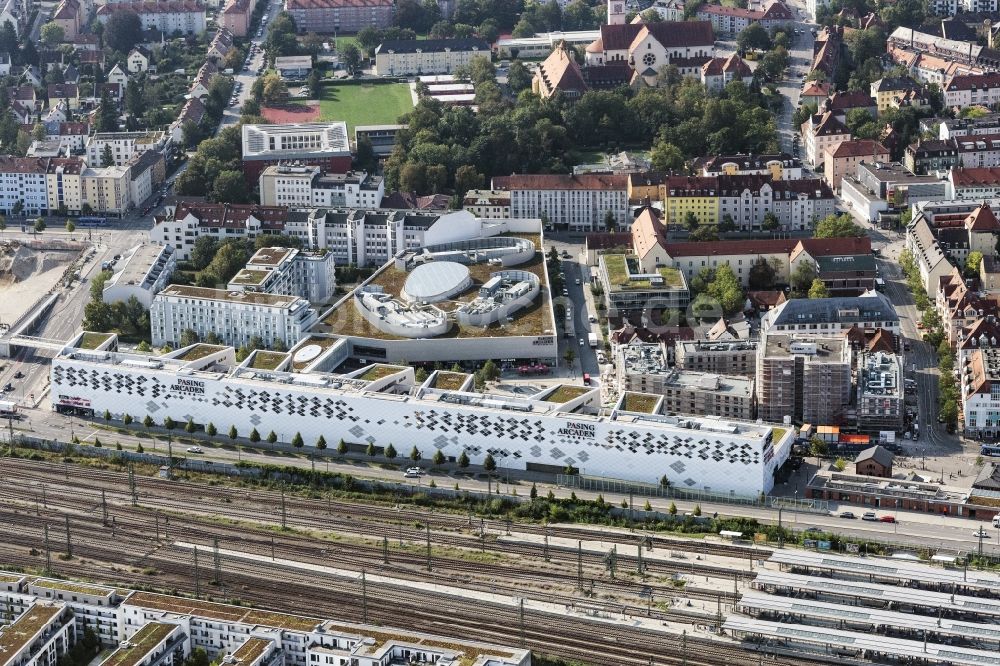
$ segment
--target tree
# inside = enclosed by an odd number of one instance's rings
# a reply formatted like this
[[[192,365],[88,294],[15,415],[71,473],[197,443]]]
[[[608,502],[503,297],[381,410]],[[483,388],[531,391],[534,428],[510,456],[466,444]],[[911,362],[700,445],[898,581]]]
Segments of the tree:
[[[496,462],[491,453],[487,453],[483,463],[483,469],[489,473],[496,471],[497,466]]]
[[[763,257],[759,257],[749,269],[748,282],[750,290],[768,290],[773,289],[777,276],[777,271],[770,261]]]
[[[340,59],[345,68],[352,75],[356,74],[361,67],[362,57],[360,50],[353,44],[348,44],[342,51],[340,55]]]
[[[288,91],[287,86],[283,80],[276,74],[271,73],[264,76],[264,80],[262,96],[263,104],[272,106],[282,104],[288,99]]]
[[[147,414],[143,419],[143,423],[144,427],[149,428],[151,428],[155,423],[155,422],[151,416]]]
[[[776,215],[772,212],[765,213],[762,223],[762,229],[769,231],[777,230],[780,226],[780,222]]]
[[[207,425],[205,430],[207,435],[214,438],[217,434],[217,429],[213,422],[209,422]]]
[[[115,160],[112,148],[110,143],[106,143],[102,151],[102,167],[109,167],[115,165]]]
[[[740,310],[743,304],[743,291],[740,282],[731,268],[727,263],[716,267],[714,278],[707,288],[708,294],[717,300],[724,314],[731,314]]]
[[[766,30],[760,23],[755,21],[741,31],[738,35],[736,40],[738,49],[742,52],[755,51],[764,51],[770,49],[771,45],[771,40]]]
[[[454,181],[456,193],[464,194],[466,191],[478,189],[483,186],[484,179],[483,175],[476,171],[475,167],[468,165],[463,165],[456,168]]]
[[[421,459],[421,453],[418,448],[414,444],[409,455],[410,459],[418,463]]]
[[[142,36],[142,26],[141,21],[137,13],[129,8],[115,9],[108,18],[104,25],[103,35],[104,43],[107,47],[122,53],[128,53],[138,42]]]
[[[228,435],[231,440],[236,440],[238,437],[238,431],[235,425],[231,425],[231,426],[228,432]]]
[[[337,453],[340,455],[345,455],[348,451],[348,446],[346,442],[341,438],[338,443],[337,448]]]
[[[314,447],[318,450],[325,450],[327,447],[327,443],[324,436],[321,434],[317,439]]]
[[[719,233],[732,232],[737,230],[737,226],[731,214],[726,213],[717,225]]]
[[[508,79],[508,86],[515,95],[523,90],[530,89],[532,82],[532,75],[522,61],[515,59],[512,62],[508,70],[507,81]]]
[[[43,218],[37,218],[34,223],[33,229],[37,233],[42,233],[46,228],[46,224]]]
[[[792,288],[797,296],[805,296],[818,276],[815,265],[808,261],[801,261],[798,265],[792,272],[790,279]]]
[[[971,251],[966,259],[965,268],[965,272],[968,277],[976,277],[979,273],[979,269],[983,259],[982,253],[978,251]]]
[[[114,132],[119,130],[118,123],[119,116],[117,107],[111,97],[109,91],[105,88],[101,93],[97,116],[98,120],[99,131],[106,132]],[[102,156],[102,160],[107,155],[106,151]]]
[[[604,224],[606,232],[612,232],[616,229],[617,225],[617,221],[614,212],[611,210],[607,210],[604,217]]]
[[[66,231],[71,234],[75,232],[76,226],[71,220],[67,220],[66,224],[65,225]]]
[[[273,444],[277,442],[278,437],[276,433],[272,430],[273,431],[270,431],[266,439],[267,443]]]
[[[694,231],[698,226],[699,222],[697,217],[694,212],[689,211],[684,214],[683,223],[686,229],[690,231]]]
[[[302,436],[300,432],[296,432],[291,442],[292,446],[296,448],[302,448],[304,445],[304,441]]]
[[[183,330],[180,337],[180,347],[186,347],[195,344],[199,342],[199,335],[193,330],[188,328]]]
[[[65,31],[61,26],[53,22],[43,24],[40,30],[41,39],[44,44],[50,47],[54,47],[64,41],[65,37]]]
[[[214,182],[211,194],[213,200],[222,203],[242,203],[247,201],[248,197],[247,188],[245,178],[241,172],[234,170],[224,170],[219,173]]]
[[[131,424],[132,423],[134,419],[133,418],[130,414],[126,413],[123,417],[123,424],[127,426]]]
[[[482,371],[485,378],[489,381],[496,381],[500,376],[500,371],[496,364],[492,359],[488,359],[483,366]]]
[[[821,279],[817,278],[813,280],[813,281],[808,292],[808,298],[815,299],[828,298],[830,295],[828,289]]]
[[[668,512],[671,516],[675,516],[677,514],[678,510],[676,505],[672,500],[670,506],[669,504]]]
[[[316,99],[320,99],[322,85],[321,84],[321,78],[318,69],[314,67],[309,74],[306,81],[309,92],[311,98]]]
[[[653,170],[665,172],[675,171],[683,169],[685,163],[684,156],[680,149],[672,143],[658,139],[650,151],[650,159]]]
[[[700,504],[696,504],[696,505],[693,510],[692,513],[695,517],[700,517],[702,514],[702,510],[700,506]]]
[[[249,441],[253,443],[257,443],[261,441],[261,437],[257,429],[253,428],[250,433],[248,437]]]
[[[373,443],[369,443],[366,448],[366,455],[370,457],[374,457],[377,452],[376,448]]]
[[[828,451],[827,443],[816,435],[814,435],[810,440],[810,454],[817,457],[822,457],[827,455]]]
[[[440,449],[437,449],[434,454],[432,459],[433,465],[441,465],[445,463],[445,457],[443,453]]]
[[[385,457],[391,460],[396,458],[398,454],[392,443],[389,443],[387,447],[385,448],[384,453]]]
[[[468,467],[470,463],[469,457],[464,449],[460,455],[457,462],[458,462],[459,467],[463,469]]]
[[[842,214],[840,215],[831,215],[825,218],[817,224],[814,233],[814,238],[857,237],[865,236],[865,231],[861,227],[854,223],[849,214]]]
[[[201,271],[207,267],[215,256],[218,249],[218,243],[216,239],[210,236],[202,235],[197,238],[191,251],[190,260],[195,270]]]
[[[176,422],[170,417],[166,416],[163,421],[163,425],[164,429],[169,430],[173,430],[176,426]]]
[[[373,57],[375,48],[382,42],[382,35],[378,30],[371,26],[365,26],[355,34],[355,41],[361,49],[363,49],[368,57]],[[399,6],[397,2],[397,12]]]

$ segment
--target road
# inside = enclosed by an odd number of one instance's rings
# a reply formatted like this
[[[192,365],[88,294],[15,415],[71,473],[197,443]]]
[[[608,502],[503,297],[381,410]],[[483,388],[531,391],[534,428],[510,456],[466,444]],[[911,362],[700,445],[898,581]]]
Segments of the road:
[[[242,85],[237,93],[237,102],[225,108],[221,121],[215,132],[216,136],[225,127],[239,122],[243,105],[249,97],[251,89],[257,78],[256,70],[265,64],[265,58],[262,47],[267,36],[267,32],[271,24],[281,10],[282,3],[278,0],[271,0],[267,12],[268,20],[262,23],[263,30],[260,37],[254,37],[250,43],[258,47],[252,58],[248,67],[244,68],[235,74],[234,81]]]
[[[576,357],[573,364],[571,378],[581,379],[581,373],[587,373],[596,381],[600,376],[600,368],[597,361],[596,350],[588,345],[588,334],[595,333],[600,341],[599,347],[603,349],[603,337],[599,325],[590,321],[591,316],[597,317],[588,281],[590,270],[586,263],[580,242],[565,235],[546,235],[546,246],[555,248],[561,257],[561,267],[565,276],[566,296],[553,293],[553,304],[561,304],[573,314],[573,332],[571,336],[559,335],[559,349],[560,363],[565,363],[563,357],[567,350],[571,349]],[[562,332],[565,322],[557,322],[557,332]],[[570,256],[563,256],[564,251]]]

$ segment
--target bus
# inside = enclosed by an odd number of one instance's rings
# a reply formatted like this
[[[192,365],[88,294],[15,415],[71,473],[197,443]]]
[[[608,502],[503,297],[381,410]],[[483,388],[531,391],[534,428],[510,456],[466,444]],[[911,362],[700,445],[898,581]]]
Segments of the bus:
[[[101,217],[85,216],[77,218],[75,225],[79,227],[103,227],[107,225],[107,217]]]
[[[1000,457],[1000,444],[995,444],[991,445],[981,445],[980,455],[988,457]]]
[[[12,401],[0,401],[0,418],[9,418],[17,416],[17,404]]]

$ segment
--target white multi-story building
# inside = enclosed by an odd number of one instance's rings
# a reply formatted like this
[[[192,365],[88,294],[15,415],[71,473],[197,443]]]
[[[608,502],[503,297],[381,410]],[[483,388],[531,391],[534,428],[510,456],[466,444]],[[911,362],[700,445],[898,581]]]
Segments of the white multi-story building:
[[[384,182],[381,176],[370,176],[364,172],[351,171],[345,174],[332,173],[324,175],[320,166],[297,166],[273,165],[264,169],[259,179],[261,205],[271,206],[327,207],[340,208],[379,208],[384,194]]]
[[[206,31],[206,6],[196,0],[161,0],[157,1],[118,2],[104,4],[97,10],[97,19],[104,24],[114,11],[125,8],[135,11],[141,20],[143,30],[157,30],[171,36],[177,33],[184,35],[200,35]]]
[[[997,11],[997,0],[932,0],[928,4],[928,9],[934,14],[940,16],[953,16],[960,12],[969,13],[991,13]]]
[[[84,194],[84,201],[90,204],[94,210],[117,215],[122,215],[132,207],[130,168],[126,166],[110,166],[108,167],[86,167],[81,173],[81,178]]]
[[[147,310],[151,306],[153,298],[156,294],[167,286],[176,266],[175,254],[172,245],[142,244],[132,249],[123,256],[118,269],[105,283],[102,298],[107,303],[126,301],[134,296]]]
[[[773,488],[775,470],[789,457],[794,430],[759,423],[715,418],[671,417],[646,406],[600,414],[600,388],[550,386],[531,397],[473,394],[436,386],[437,373],[418,383],[412,367],[374,364],[341,376],[313,370],[348,341],[315,334],[288,353],[282,370],[260,369],[252,356],[237,367],[232,349],[214,347],[219,353],[191,353],[191,347],[160,357],[116,353],[86,354],[68,347],[52,361],[52,395],[58,409],[110,410],[115,419],[127,411],[140,422],[148,413],[159,422],[168,416],[179,422],[235,424],[241,434],[260,422],[286,442],[299,432],[308,447],[322,434],[328,441],[371,442],[376,448],[403,441],[429,454],[439,450],[446,458],[457,459],[464,452],[473,464],[481,464],[488,454],[514,470],[543,466],[557,469],[586,466],[588,474],[655,483],[666,473],[671,482],[682,487],[755,498]]]
[[[450,74],[458,68],[467,65],[477,56],[489,59],[491,55],[490,46],[480,38],[464,38],[458,39],[406,40],[385,41],[375,49],[375,73],[379,76],[409,76],[427,74]]]
[[[973,105],[979,105],[990,107],[1000,102],[1000,73],[994,72],[990,73],[953,76],[943,88],[945,106],[961,109]]]
[[[275,125],[256,125],[246,124],[242,126],[242,156],[243,170],[249,185],[255,184],[268,166],[294,163],[300,165],[320,166],[322,173],[346,173],[351,170],[352,156],[349,143],[346,122],[336,122]]]
[[[294,248],[276,247],[260,248],[250,259],[245,267],[231,279],[227,287],[230,292],[254,292],[298,296],[314,303],[327,303],[334,294],[335,280],[335,259],[332,253],[325,251],[300,251]]]
[[[0,156],[0,213],[7,214],[19,212],[23,215],[32,216],[44,214],[49,210],[48,194],[46,180],[48,158],[25,158],[9,156]]]
[[[71,613],[63,603],[54,603],[35,601],[19,616],[4,629],[1,658],[4,658],[4,664],[19,666],[50,666],[69,650],[73,642],[75,631]]]
[[[185,330],[192,330],[202,339],[212,332],[227,345],[243,346],[252,338],[258,336],[270,347],[279,339],[288,347],[301,339],[306,331],[317,320],[317,314],[305,299],[293,296],[248,292],[231,292],[227,290],[187,286],[171,285],[154,297],[150,310],[152,341],[155,346],[171,345],[177,347]]]
[[[1000,350],[990,348],[973,350],[965,355],[963,363],[959,368],[961,380],[963,418],[965,434],[971,437],[992,439],[1000,435]]]
[[[628,176],[591,174],[573,175],[551,174],[534,174],[496,177],[492,179],[492,189],[510,191],[510,215],[514,218],[540,218],[555,226],[575,231],[590,232],[607,229],[605,220],[608,213],[612,214],[616,226],[623,227],[629,222],[628,209]]]
[[[761,320],[761,332],[781,333],[799,333],[824,336],[840,335],[853,327],[868,331],[880,329],[896,334],[900,331],[899,317],[893,305],[887,296],[879,292],[869,291],[860,296],[836,297],[817,299],[791,299],[768,311]]]
[[[168,144],[168,136],[162,131],[138,131],[134,132],[118,132],[96,133],[86,141],[86,156],[87,164],[92,167],[103,167],[103,159],[106,146],[110,146],[115,166],[125,166],[136,156],[148,150],[152,150],[160,153],[164,152]]]

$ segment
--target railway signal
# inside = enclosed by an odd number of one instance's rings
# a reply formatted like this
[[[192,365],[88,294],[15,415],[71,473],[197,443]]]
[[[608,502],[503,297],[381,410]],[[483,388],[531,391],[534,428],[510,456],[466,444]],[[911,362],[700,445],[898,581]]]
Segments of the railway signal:
[[[431,571],[432,568],[431,563],[431,546],[430,525],[428,520],[426,527],[426,545],[427,553],[427,571]]]
[[[214,585],[221,585],[221,560],[219,550],[218,538],[213,538],[213,554],[214,576]]]
[[[51,557],[49,541],[49,531],[47,522],[44,526],[44,544],[46,565],[45,570],[46,575],[51,575]]]
[[[102,501],[102,524],[107,527],[108,524],[108,511],[105,491],[102,487],[101,493]]]
[[[133,465],[129,463],[128,470],[128,483],[133,508],[138,506],[138,500],[136,482]]]
[[[577,575],[577,585],[580,592],[583,592],[583,581],[582,558],[582,541],[578,540]]]

